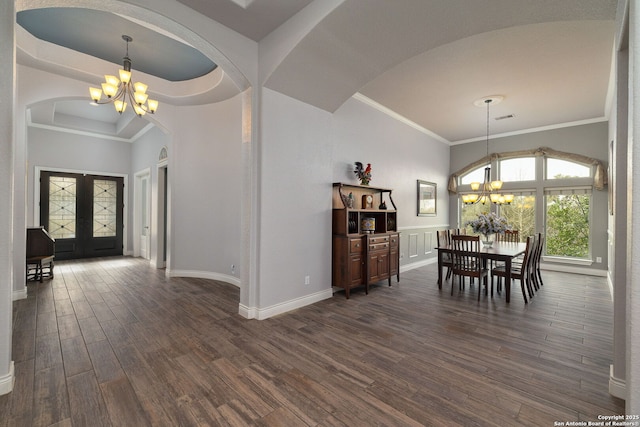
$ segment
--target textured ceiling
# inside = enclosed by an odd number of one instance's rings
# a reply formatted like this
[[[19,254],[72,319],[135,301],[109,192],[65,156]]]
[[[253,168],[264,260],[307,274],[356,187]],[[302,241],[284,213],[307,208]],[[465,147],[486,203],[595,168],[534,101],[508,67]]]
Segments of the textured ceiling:
[[[259,41],[278,27],[314,0],[177,0],[185,5],[255,41]]]
[[[445,142],[455,143],[484,138],[486,112],[472,105],[476,99],[491,95],[504,95],[504,101],[492,107],[492,118],[513,114],[511,119],[491,121],[491,134],[515,133],[533,129],[601,120],[605,118],[612,62],[616,0],[559,0],[544,3],[527,0],[334,0],[314,0],[179,0],[181,4],[220,23],[252,40],[259,41],[308,5],[323,6],[328,10],[292,48],[268,77],[264,86],[330,112],[336,111],[348,99],[359,92],[359,99],[408,119]],[[215,65],[198,51],[167,34],[160,34],[120,15],[70,7],[62,9],[49,8],[18,12],[18,22],[37,38],[119,65],[126,49],[121,34],[133,36],[129,50],[134,72],[167,80],[210,79],[220,96],[203,95],[195,99],[200,103],[213,102],[238,92],[230,84],[216,86],[220,67],[208,72]],[[71,105],[51,103],[50,108],[60,109],[53,117],[67,117],[74,114]],[[19,51],[19,61],[37,68],[45,65]],[[181,97],[163,99],[159,94],[160,101],[186,105]],[[92,110],[85,107],[76,110],[90,115]],[[74,57],[74,64],[83,62]]]
[[[512,132],[570,122],[604,118],[612,58],[616,0],[561,0],[550,2],[538,2],[526,0],[443,0],[423,1],[347,0],[338,6],[296,45],[265,83],[266,87],[328,111],[335,111],[357,91],[378,103],[451,142],[481,137],[485,133],[484,112],[473,107],[475,99],[491,95],[502,95],[506,99],[498,106],[507,113],[517,113],[516,119],[501,121],[495,132]]]

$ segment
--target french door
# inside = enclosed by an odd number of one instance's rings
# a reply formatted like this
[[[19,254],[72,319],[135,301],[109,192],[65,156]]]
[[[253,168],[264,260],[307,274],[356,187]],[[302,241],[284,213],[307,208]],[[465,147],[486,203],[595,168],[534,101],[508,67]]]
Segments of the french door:
[[[123,177],[87,175],[70,173],[42,171],[40,179],[40,224],[56,239],[55,252],[56,259],[70,259],[106,256],[123,255]]]

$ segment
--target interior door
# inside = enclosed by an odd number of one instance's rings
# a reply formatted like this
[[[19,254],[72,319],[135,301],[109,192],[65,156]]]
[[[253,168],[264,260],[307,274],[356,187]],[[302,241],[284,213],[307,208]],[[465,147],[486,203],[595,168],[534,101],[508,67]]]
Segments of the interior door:
[[[140,256],[146,259],[150,259],[150,202],[149,179],[149,174],[140,177],[140,191],[139,198],[140,208],[139,212],[140,218]]]
[[[119,255],[123,254],[123,177],[102,176],[42,171],[41,175],[40,196],[40,223],[56,240],[56,259],[70,259]]]

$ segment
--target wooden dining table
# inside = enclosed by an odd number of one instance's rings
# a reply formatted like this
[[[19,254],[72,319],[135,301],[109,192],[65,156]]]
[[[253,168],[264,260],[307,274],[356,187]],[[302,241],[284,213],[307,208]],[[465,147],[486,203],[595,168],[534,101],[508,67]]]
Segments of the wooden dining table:
[[[506,274],[505,282],[506,296],[506,302],[510,303],[511,279],[511,270],[512,260],[525,253],[526,247],[526,243],[517,242],[501,242],[495,241],[491,248],[482,247],[480,253],[481,258],[485,261],[492,260],[504,262]],[[443,254],[452,252],[452,246],[444,246],[436,248],[438,252],[438,288],[442,289],[442,267]]]

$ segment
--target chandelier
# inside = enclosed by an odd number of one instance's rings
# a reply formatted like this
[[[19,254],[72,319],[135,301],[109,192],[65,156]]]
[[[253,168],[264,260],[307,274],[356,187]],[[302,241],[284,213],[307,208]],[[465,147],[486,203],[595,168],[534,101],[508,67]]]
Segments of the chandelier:
[[[513,203],[514,195],[510,194],[502,194],[498,192],[502,189],[503,182],[499,180],[491,181],[491,168],[490,166],[491,160],[489,156],[489,107],[492,102],[500,102],[503,98],[499,96],[494,96],[481,99],[473,103],[477,106],[481,106],[484,102],[487,111],[486,138],[486,145],[488,164],[484,171],[484,179],[483,183],[477,182],[471,182],[470,186],[473,193],[463,194],[462,199],[463,203],[467,205],[471,205],[479,203],[485,204],[489,202],[496,204],[508,204]]]
[[[126,110],[127,105],[127,101],[131,104],[136,114],[140,117],[147,113],[155,113],[158,107],[158,100],[148,99],[147,89],[147,85],[141,82],[131,83],[131,61],[128,55],[128,45],[133,39],[127,35],[122,35],[122,39],[126,41],[126,54],[123,60],[123,69],[119,69],[119,78],[112,75],[105,75],[105,82],[101,84],[102,89],[94,87],[89,88],[91,97],[94,105],[101,104],[113,103],[117,112],[121,114]],[[103,92],[106,97],[103,101]]]

